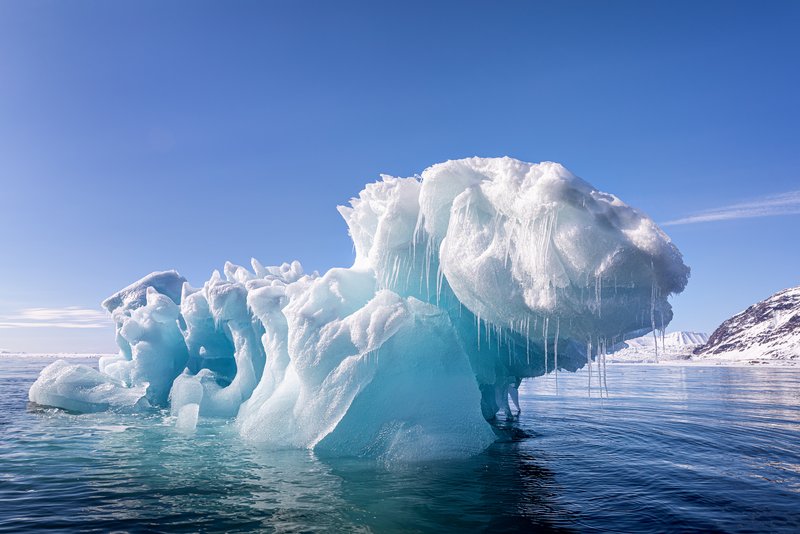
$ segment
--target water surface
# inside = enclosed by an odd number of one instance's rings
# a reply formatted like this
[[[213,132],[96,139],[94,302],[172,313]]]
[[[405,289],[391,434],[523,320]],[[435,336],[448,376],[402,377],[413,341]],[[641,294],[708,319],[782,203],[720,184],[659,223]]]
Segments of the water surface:
[[[181,434],[167,415],[72,414],[28,406],[27,389],[47,360],[0,357],[0,533],[49,529],[68,531],[351,531],[378,532],[559,530],[564,531],[800,531],[800,370],[774,368],[686,367],[615,365],[608,368],[608,398],[600,398],[598,389],[588,390],[586,372],[530,380],[521,387],[522,414],[516,425],[518,439],[499,442],[470,460],[387,467],[363,460],[322,458],[306,450],[263,451],[241,442],[229,421],[201,421],[196,435]]]

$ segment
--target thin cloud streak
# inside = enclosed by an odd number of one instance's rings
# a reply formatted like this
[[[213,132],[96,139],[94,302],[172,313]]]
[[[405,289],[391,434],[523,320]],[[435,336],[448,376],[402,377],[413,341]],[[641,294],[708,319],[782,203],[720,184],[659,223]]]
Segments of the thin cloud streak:
[[[669,226],[690,224],[715,221],[749,218],[800,214],[800,191],[791,191],[750,201],[704,211],[686,217],[664,222],[661,226]]]
[[[0,316],[0,329],[33,328],[58,328],[81,329],[104,328],[113,326],[108,314],[99,310],[89,309],[72,306],[63,308],[28,308],[22,309],[13,314]]]

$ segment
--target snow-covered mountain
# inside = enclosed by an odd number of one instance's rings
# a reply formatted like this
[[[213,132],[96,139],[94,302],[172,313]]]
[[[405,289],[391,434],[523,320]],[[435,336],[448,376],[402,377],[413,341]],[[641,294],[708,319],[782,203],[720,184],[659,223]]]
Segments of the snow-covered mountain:
[[[658,360],[665,360],[688,359],[695,348],[707,342],[709,338],[707,334],[703,333],[684,331],[676,331],[663,336],[658,335],[654,338],[652,333],[620,343],[611,348],[608,357],[609,361],[623,363],[656,362],[656,342],[658,350]]]
[[[800,362],[800,286],[781,291],[753,305],[722,323],[711,335],[707,343],[694,349],[695,360],[709,359],[720,360],[741,361],[754,363],[770,361]]]

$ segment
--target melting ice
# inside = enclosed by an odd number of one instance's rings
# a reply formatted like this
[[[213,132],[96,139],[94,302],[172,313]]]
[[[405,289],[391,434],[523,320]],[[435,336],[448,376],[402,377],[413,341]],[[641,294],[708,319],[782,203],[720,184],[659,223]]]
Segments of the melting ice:
[[[44,369],[30,391],[31,402],[82,412],[109,410],[140,411],[162,407],[170,409],[180,430],[191,431],[199,417],[232,417],[245,439],[273,447],[304,447],[327,453],[402,461],[465,456],[479,452],[496,438],[490,423],[500,411],[512,414],[508,401],[522,378],[578,369],[595,361],[602,368],[605,348],[625,338],[663,329],[673,317],[667,297],[683,290],[690,274],[679,251],[649,217],[610,194],[599,191],[555,162],[532,164],[509,158],[474,158],[440,163],[411,178],[382,177],[340,209],[356,248],[354,266],[307,274],[298,262],[267,267],[252,259],[251,269],[229,263],[197,289],[175,271],[152,273],[103,302],[115,321],[120,354],[100,360],[99,370],[58,361]]]

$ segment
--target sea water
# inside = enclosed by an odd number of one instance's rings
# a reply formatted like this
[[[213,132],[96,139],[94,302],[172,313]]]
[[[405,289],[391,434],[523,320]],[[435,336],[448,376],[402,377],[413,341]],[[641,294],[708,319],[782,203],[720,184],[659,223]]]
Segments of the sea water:
[[[360,459],[321,457],[305,450],[263,450],[244,444],[230,421],[201,419],[194,434],[181,431],[167,412],[147,415],[102,414],[78,415],[29,405],[26,392],[48,360],[0,356],[0,532],[51,530],[74,531],[350,531],[377,532],[558,530],[567,531],[798,531],[800,527],[800,369],[776,368],[692,367],[609,365],[607,395],[588,383],[587,372],[562,373],[525,381],[520,389],[522,413],[516,422],[499,421],[511,436],[469,460],[388,467]]]

